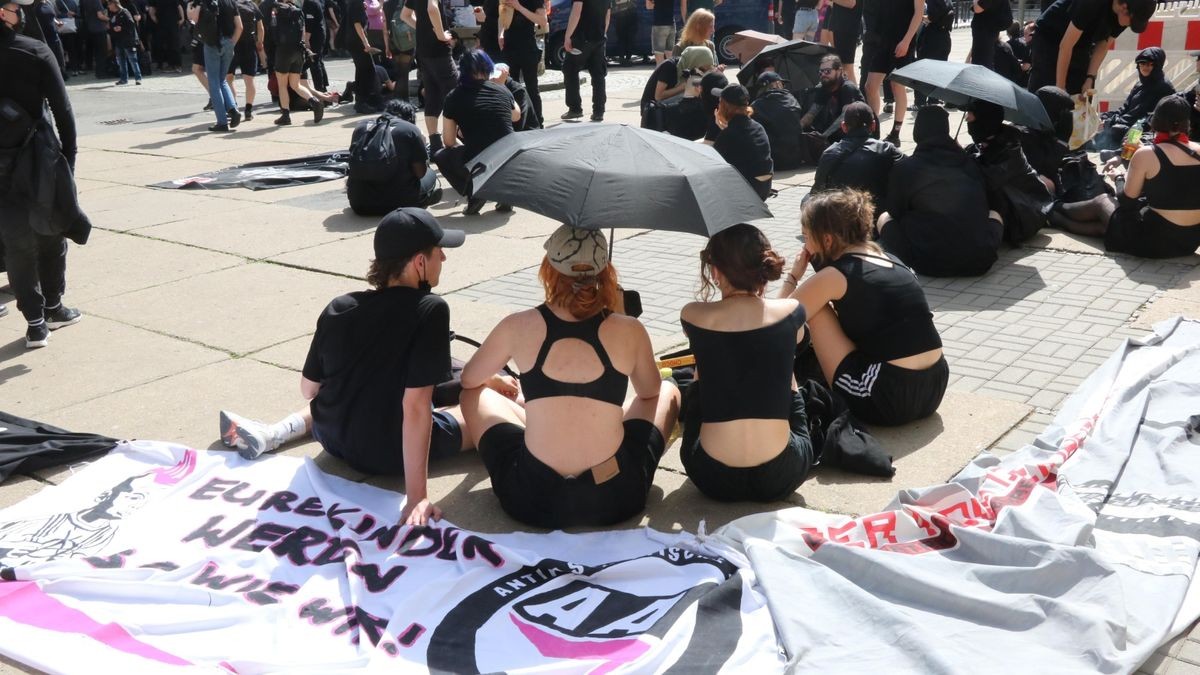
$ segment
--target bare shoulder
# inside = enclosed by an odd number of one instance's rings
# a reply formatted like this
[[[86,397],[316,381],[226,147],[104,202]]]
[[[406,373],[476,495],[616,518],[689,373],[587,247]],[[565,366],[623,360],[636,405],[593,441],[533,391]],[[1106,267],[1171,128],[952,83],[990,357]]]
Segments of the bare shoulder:
[[[790,298],[769,299],[765,299],[765,309],[766,319],[771,323],[776,322],[790,315],[801,304],[798,299]]]
[[[702,302],[697,301],[688,303],[681,309],[680,316],[682,320],[695,324],[709,313],[712,303]]]

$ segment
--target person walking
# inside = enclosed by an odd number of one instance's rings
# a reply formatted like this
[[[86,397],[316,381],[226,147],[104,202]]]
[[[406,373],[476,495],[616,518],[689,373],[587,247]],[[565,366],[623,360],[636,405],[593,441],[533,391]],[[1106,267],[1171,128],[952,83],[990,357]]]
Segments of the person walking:
[[[48,47],[43,43],[20,34],[24,22],[33,19],[25,14],[32,0],[5,0],[0,6],[0,102],[7,119],[0,127],[0,153],[13,153],[33,130],[32,140],[20,152],[44,153],[38,159],[54,154],[50,172],[73,171],[77,148],[74,116],[58,64]],[[27,321],[26,348],[47,347],[50,331],[74,324],[81,319],[81,312],[63,305],[67,247],[64,235],[68,233],[78,242],[85,242],[91,225],[75,208],[75,218],[65,224],[51,218],[56,234],[43,234],[34,230],[29,198],[17,190],[18,176],[0,174],[0,235],[9,282],[19,310]],[[46,103],[54,120],[57,136],[43,116]],[[55,180],[56,175],[37,176],[37,180]]]
[[[312,109],[314,124],[319,123],[323,118],[324,106],[314,93],[301,83],[301,74],[304,68],[305,51],[304,36],[305,16],[297,0],[279,0],[274,8],[276,28],[275,41],[276,45],[275,64],[275,74],[280,102],[281,114],[275,121],[275,125],[286,126],[291,124],[290,109],[290,94],[292,90],[306,99]]]
[[[405,0],[405,8],[402,13],[402,20],[416,30],[415,56],[417,60],[421,83],[424,90],[424,115],[431,153],[443,148],[442,136],[438,125],[447,95],[457,86],[458,72],[453,60],[451,44],[453,36],[445,27],[441,5],[438,0]],[[356,59],[356,78],[358,73],[358,63]]]
[[[209,127],[210,132],[227,132],[240,124],[241,116],[232,93],[224,77],[234,57],[234,47],[243,30],[242,22],[233,0],[194,0],[189,7],[188,19],[196,23],[203,46],[204,61],[211,104],[216,117],[216,124]]]
[[[264,49],[263,44],[265,28],[262,15],[257,5],[251,0],[236,0],[239,14],[242,20],[244,30],[234,49],[235,57],[226,76],[229,87],[236,94],[234,83],[236,72],[240,69],[245,89],[244,119],[249,122],[253,117],[253,107],[256,96],[255,78],[260,64],[259,55]]]
[[[567,55],[563,68],[563,72],[568,110],[560,117],[564,120],[578,119],[583,117],[579,75],[580,71],[586,69],[591,79],[592,89],[592,109],[591,122],[603,122],[606,100],[605,79],[607,71],[606,50],[606,39],[611,13],[609,0],[572,0],[571,11],[564,40],[564,48]]]

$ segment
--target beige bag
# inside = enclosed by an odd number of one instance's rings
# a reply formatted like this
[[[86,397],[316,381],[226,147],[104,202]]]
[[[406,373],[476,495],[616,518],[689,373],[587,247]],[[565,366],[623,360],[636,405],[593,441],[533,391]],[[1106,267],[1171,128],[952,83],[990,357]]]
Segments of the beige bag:
[[[1073,96],[1075,106],[1072,114],[1073,118],[1073,129],[1069,144],[1070,150],[1075,150],[1083,146],[1097,134],[1100,128],[1101,122],[1097,104],[1093,98],[1081,94]]]

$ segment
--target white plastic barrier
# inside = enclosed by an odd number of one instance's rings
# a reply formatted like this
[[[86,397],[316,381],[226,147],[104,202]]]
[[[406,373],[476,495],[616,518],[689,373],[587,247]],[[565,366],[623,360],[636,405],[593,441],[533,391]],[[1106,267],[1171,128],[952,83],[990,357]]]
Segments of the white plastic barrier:
[[[1147,47],[1161,47],[1167,52],[1166,75],[1180,92],[1191,88],[1196,84],[1195,60],[1187,54],[1193,51],[1200,51],[1200,3],[1173,3],[1168,5],[1160,6],[1143,33],[1139,34],[1127,30],[1118,37],[1100,69],[1097,97],[1101,111],[1119,108],[1138,80],[1135,64],[1136,55]]]

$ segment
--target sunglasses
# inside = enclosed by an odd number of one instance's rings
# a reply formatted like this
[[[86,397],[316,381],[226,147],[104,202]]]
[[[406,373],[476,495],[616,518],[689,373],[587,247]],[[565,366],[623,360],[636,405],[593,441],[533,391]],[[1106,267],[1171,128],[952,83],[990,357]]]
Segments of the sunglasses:
[[[819,70],[819,74],[830,74],[834,72],[835,72],[836,68],[820,68]]]

